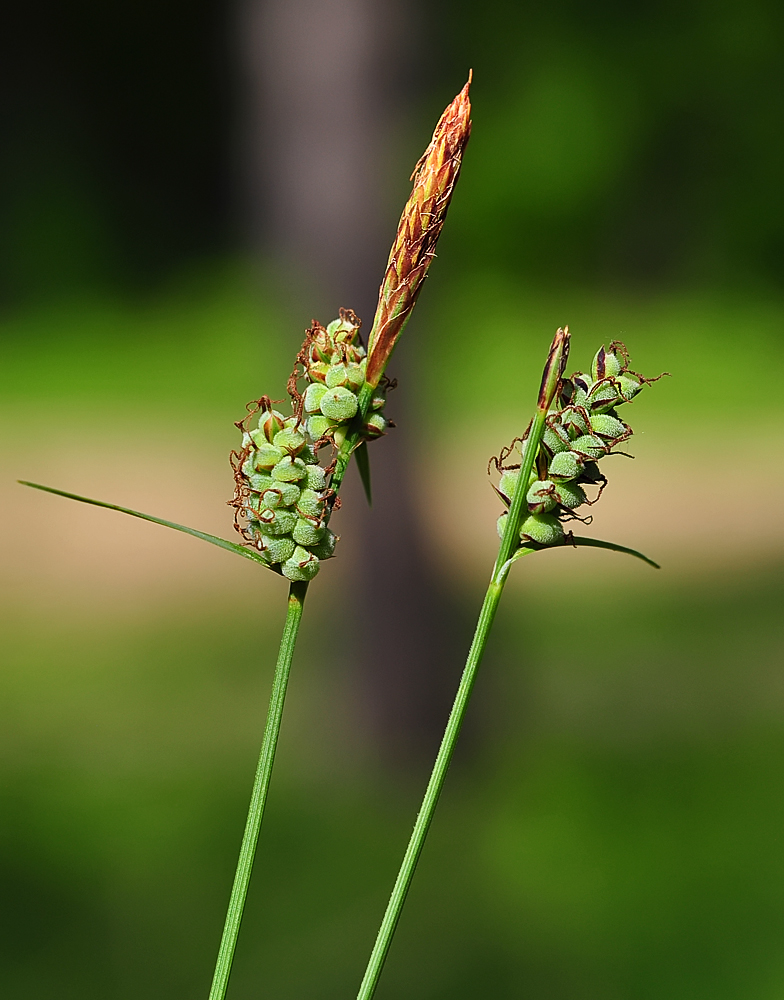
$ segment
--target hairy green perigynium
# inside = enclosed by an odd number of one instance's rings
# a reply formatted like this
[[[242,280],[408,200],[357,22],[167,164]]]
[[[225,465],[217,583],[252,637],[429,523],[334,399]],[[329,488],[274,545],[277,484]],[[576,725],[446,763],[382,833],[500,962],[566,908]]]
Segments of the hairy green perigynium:
[[[587,485],[598,485],[600,495],[607,481],[597,466],[599,461],[632,436],[632,428],[617,416],[617,408],[631,401],[646,384],[657,381],[630,370],[629,350],[619,341],[613,341],[608,349],[602,346],[593,359],[590,374],[577,372],[562,381],[558,396],[559,407],[548,409],[541,441],[535,463],[525,485],[525,512],[519,524],[519,545],[545,547],[561,543],[567,537],[562,523],[580,519],[573,511],[585,504],[592,504],[583,488]],[[527,434],[502,452],[494,462],[501,474],[497,492],[508,508],[520,475],[519,464],[508,464],[516,444],[525,447]],[[498,519],[498,533],[503,538],[508,516],[504,511]]]
[[[536,410],[527,432],[514,442],[521,445],[521,462],[513,467],[503,465],[515,446],[509,447],[495,463],[502,475],[498,490],[508,507],[499,524],[501,542],[465,666],[431,775],[358,994],[358,1000],[372,1000],[439,798],[459,734],[483,654],[510,568],[521,557],[565,541],[561,520],[584,501],[582,482],[594,484],[603,480],[592,457],[586,457],[589,448],[598,455],[599,444],[582,442],[575,451],[575,442],[582,437],[596,437],[605,453],[631,432],[612,413],[613,407],[632,398],[648,380],[628,370],[628,355],[620,343],[598,352],[590,380],[580,374],[567,381],[562,378],[569,350],[569,327],[556,331],[544,370]],[[634,550],[608,542],[573,536],[568,540],[574,545],[609,549],[634,556],[657,568],[657,564]],[[597,401],[594,408],[575,398],[579,392]],[[597,414],[609,416],[610,421],[590,423]],[[560,476],[552,471],[557,459],[560,463]],[[557,399],[562,409],[551,409]]]

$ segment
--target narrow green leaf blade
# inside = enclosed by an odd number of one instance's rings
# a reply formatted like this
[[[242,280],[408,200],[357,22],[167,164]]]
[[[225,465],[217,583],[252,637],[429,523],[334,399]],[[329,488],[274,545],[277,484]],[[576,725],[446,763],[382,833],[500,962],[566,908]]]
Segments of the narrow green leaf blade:
[[[357,466],[369,506],[372,506],[372,497],[369,458],[367,442],[363,441],[355,450],[355,457]]]
[[[505,578],[508,574],[512,564],[521,558],[532,553],[546,551],[551,548],[568,546],[583,547],[592,547],[605,549],[630,555],[643,561],[654,568],[661,569],[660,565],[655,562],[640,552],[631,548],[608,542],[584,536],[569,536],[556,545],[544,546],[540,548],[520,547],[509,560],[505,563],[500,572],[501,578]]]
[[[81,496],[43,485],[19,480],[20,484],[39,490],[88,504],[116,511],[179,531],[200,539],[263,565],[268,565],[260,555],[251,549],[210,534],[170,521],[117,505]]]
[[[637,550],[610,542],[600,540],[583,536],[573,536],[562,544],[568,545],[572,544],[577,546],[601,548],[630,555],[641,560],[656,569],[661,569],[660,565]]]

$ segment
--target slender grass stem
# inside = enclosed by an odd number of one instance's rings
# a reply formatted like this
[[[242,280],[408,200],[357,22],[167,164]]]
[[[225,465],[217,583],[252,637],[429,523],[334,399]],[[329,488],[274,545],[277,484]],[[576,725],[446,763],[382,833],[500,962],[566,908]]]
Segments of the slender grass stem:
[[[249,884],[273,766],[281,723],[289,674],[308,584],[304,582],[295,582],[290,585],[286,618],[280,644],[260,755],[254,781],[248,814],[210,993],[209,1000],[224,1000],[226,993]]]
[[[530,475],[540,446],[548,409],[557,391],[568,352],[569,336],[567,331],[558,330],[553,342],[543,375],[536,412],[524,444],[520,470],[490,582],[482,605],[473,639],[442,740],[413,830],[358,993],[357,1000],[372,1000],[440,795],[459,735],[476,677],[512,561],[513,552],[520,549],[519,527]]]
[[[499,581],[491,580],[482,605],[477,626],[447,725],[417,818],[358,994],[358,1000],[370,1000],[375,991],[442,789],[464,718],[478,669],[501,596],[506,575]]]
[[[330,483],[331,488],[337,493],[342,483],[353,453],[362,438],[362,430],[372,402],[374,388],[366,382],[359,392],[357,414],[346,436],[338,450],[335,462],[335,468]]]

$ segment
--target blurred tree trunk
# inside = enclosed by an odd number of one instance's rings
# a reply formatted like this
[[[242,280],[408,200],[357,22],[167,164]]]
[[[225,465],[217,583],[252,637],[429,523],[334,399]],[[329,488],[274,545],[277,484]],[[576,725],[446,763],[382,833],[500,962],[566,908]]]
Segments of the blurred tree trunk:
[[[303,326],[312,314],[325,321],[335,316],[339,306],[353,306],[369,330],[379,285],[402,202],[391,205],[386,180],[396,160],[390,139],[409,90],[413,29],[410,9],[398,0],[245,0],[239,17],[244,71],[244,172],[251,241],[298,278],[293,287],[311,287],[314,296],[302,305]],[[351,545],[359,564],[352,569],[354,591],[350,596],[360,624],[355,633],[358,689],[368,718],[364,723],[376,736],[386,757],[405,760],[425,749],[429,755],[443,725],[455,664],[450,658],[449,629],[443,590],[427,557],[411,485],[414,471],[403,453],[414,434],[404,413],[405,390],[393,394],[388,409],[401,427],[371,447],[374,505],[369,512],[354,478],[345,497],[351,535],[360,537],[360,545]],[[394,360],[394,372],[405,386],[404,358],[409,354],[404,347]]]

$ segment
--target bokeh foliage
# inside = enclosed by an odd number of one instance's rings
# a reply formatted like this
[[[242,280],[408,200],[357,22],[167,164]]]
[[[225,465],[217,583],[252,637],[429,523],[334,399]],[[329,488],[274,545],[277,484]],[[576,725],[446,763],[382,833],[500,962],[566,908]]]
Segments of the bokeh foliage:
[[[639,510],[664,570],[619,566],[607,553],[548,553],[520,568],[505,601],[465,736],[378,997],[542,997],[772,999],[782,994],[784,704],[780,680],[783,535],[776,517],[782,407],[777,390],[782,374],[782,94],[777,75],[783,12],[771,2],[688,5],[435,3],[424,13],[434,47],[409,130],[412,154],[473,64],[475,130],[432,276],[402,347],[416,361],[407,397],[423,432],[411,455],[423,508],[448,484],[462,509],[446,550],[433,547],[459,611],[454,627],[467,638],[486,572],[465,554],[467,535],[493,538],[492,506],[466,509],[463,490],[483,476],[482,461],[527,421],[544,348],[557,324],[572,324],[576,365],[584,366],[601,340],[624,336],[641,371],[674,373],[639,400],[641,458],[672,484],[665,501]],[[272,281],[238,259],[230,203],[228,28],[222,8],[69,5],[34,23],[17,8],[19,42],[4,72],[18,93],[3,156],[2,444],[7,475],[50,480],[60,447],[77,456],[66,489],[107,459],[85,427],[111,425],[114,450],[166,447],[192,458],[178,503],[151,511],[177,520],[206,465],[223,461],[245,400],[282,384],[310,312],[289,316]],[[4,982],[10,997],[191,997],[206,989],[242,824],[283,600],[247,568],[205,562],[198,577],[158,589],[159,563],[134,591],[122,566],[96,581],[89,559],[49,581],[41,552],[62,563],[68,525],[55,499],[33,496],[26,558],[8,561],[4,580],[2,844]],[[424,762],[401,775],[379,767],[360,728],[352,666],[317,648],[333,624],[335,580],[318,601],[299,656],[261,851],[275,860],[257,870],[232,988],[237,997],[348,996],[356,986],[425,780]],[[110,561],[116,544],[108,520],[97,522],[91,551]],[[717,506],[723,511],[709,549],[689,546]],[[752,535],[763,540],[750,559],[733,556]],[[200,528],[228,532],[227,512]]]

